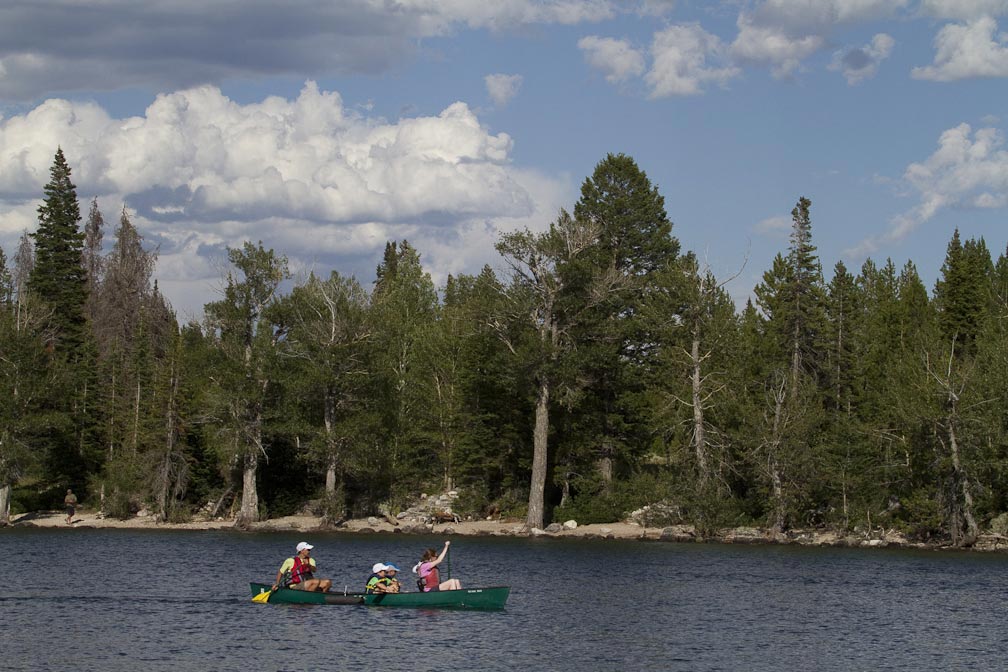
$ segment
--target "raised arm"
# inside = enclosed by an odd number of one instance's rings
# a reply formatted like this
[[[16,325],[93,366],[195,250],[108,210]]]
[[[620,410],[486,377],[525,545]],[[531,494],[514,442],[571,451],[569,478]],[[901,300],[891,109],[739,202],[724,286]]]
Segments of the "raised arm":
[[[450,544],[450,541],[445,541],[444,546],[437,558],[429,563],[433,566],[438,566],[445,558],[448,552]]]

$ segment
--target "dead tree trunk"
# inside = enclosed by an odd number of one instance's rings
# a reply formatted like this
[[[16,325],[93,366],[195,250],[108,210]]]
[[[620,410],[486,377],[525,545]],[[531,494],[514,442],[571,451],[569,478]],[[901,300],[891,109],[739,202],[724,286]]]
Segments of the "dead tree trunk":
[[[7,526],[10,522],[10,510],[11,494],[12,488],[10,484],[0,485],[0,526]]]
[[[702,369],[701,365],[699,329],[698,324],[694,329],[691,350],[692,376],[691,375],[692,391],[693,429],[694,448],[701,488],[705,487],[709,478],[709,469],[707,455],[704,422],[704,411],[702,395]]]
[[[547,467],[547,452],[548,442],[550,385],[544,377],[540,380],[535,413],[534,444],[531,482],[526,523],[529,528],[542,528],[544,519],[544,498]]]

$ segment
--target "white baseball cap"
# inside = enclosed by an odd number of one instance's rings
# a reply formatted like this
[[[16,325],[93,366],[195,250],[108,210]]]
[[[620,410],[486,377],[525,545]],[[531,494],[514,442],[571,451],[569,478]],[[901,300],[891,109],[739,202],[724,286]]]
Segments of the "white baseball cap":
[[[388,569],[384,563],[376,563],[372,568],[372,573],[376,574],[381,571]]]
[[[306,542],[301,542],[296,545],[296,550],[298,553],[306,549],[310,550],[314,547]]]

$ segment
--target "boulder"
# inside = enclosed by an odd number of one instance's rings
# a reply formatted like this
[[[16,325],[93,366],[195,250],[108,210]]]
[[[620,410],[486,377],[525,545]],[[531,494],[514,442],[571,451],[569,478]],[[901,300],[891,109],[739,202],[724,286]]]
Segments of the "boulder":
[[[541,532],[549,533],[553,534],[562,532],[564,530],[564,526],[558,523],[551,523]]]
[[[747,527],[739,527],[728,530],[724,535],[724,541],[727,543],[736,543],[745,544],[764,543],[768,540],[765,534],[757,528]]]
[[[563,522],[563,528],[567,530],[573,530],[578,528],[578,524],[574,519]]]
[[[659,538],[661,541],[674,542],[696,542],[696,531],[692,526],[682,525],[676,525],[663,528]]]

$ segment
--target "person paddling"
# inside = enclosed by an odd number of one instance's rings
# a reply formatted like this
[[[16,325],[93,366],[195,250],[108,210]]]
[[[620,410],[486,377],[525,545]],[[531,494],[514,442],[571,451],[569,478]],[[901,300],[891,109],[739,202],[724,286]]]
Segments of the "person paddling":
[[[285,560],[278,571],[272,590],[274,591],[281,587],[296,590],[328,592],[333,582],[328,579],[317,579],[313,577],[316,569],[315,559],[310,557],[310,551],[314,547],[306,542],[299,542],[296,547],[296,555]]]
[[[451,578],[442,582],[437,568],[447,555],[451,541],[445,541],[443,548],[439,555],[432,547],[425,550],[420,561],[413,569],[414,573],[419,574],[423,592],[427,592],[443,590],[458,590],[462,588],[458,579]]]

